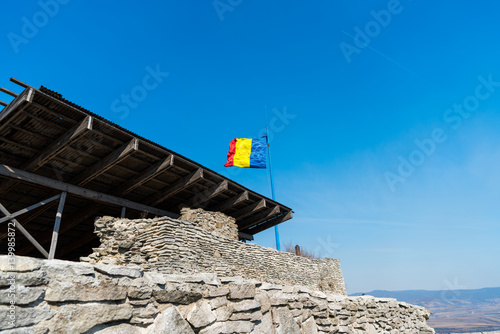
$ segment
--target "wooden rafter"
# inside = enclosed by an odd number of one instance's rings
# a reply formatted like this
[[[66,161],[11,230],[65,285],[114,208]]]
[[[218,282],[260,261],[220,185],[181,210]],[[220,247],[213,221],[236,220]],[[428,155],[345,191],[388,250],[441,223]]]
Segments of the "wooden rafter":
[[[138,139],[134,138],[128,142],[117,149],[101,160],[100,160],[90,167],[72,179],[69,183],[76,184],[82,186],[86,184],[112,167],[117,164],[124,159],[133,152],[138,150]]]
[[[287,220],[291,219],[293,216],[292,210],[288,212],[283,214],[273,219],[271,219],[267,222],[245,231],[253,235],[254,234],[261,232],[271,227],[282,223]]]
[[[155,194],[144,201],[150,205],[156,205],[162,202],[170,197],[187,188],[191,186],[203,178],[203,169],[200,168],[171,185],[166,187],[159,192]]]
[[[249,200],[249,192],[247,191],[243,191],[243,192],[235,196],[230,198],[222,203],[211,208],[212,211],[224,211],[238,204],[247,200]]]
[[[238,223],[239,229],[243,230],[255,225],[256,222],[261,222],[279,214],[280,212],[280,207],[277,205],[255,216],[250,219],[247,219]]]
[[[169,156],[153,165],[128,182],[125,183],[119,186],[114,194],[120,196],[126,194],[145,183],[172,167],[174,162],[174,156],[170,154]]]
[[[191,207],[196,207],[208,201],[216,196],[222,192],[228,189],[228,182],[227,180],[223,180],[204,191],[196,195],[193,199],[191,203]]]
[[[237,220],[239,220],[255,213],[266,207],[266,201],[265,199],[261,199],[261,200],[250,205],[244,208],[239,210],[231,215],[232,216]]]

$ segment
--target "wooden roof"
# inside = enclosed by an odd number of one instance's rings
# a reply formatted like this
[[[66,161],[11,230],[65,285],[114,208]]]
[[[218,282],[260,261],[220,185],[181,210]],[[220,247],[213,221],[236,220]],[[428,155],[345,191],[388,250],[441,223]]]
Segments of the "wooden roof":
[[[93,222],[96,216],[120,216],[123,207],[127,207],[126,218],[138,218],[148,212],[150,217],[164,215],[177,217],[182,206],[199,207],[212,211],[220,211],[237,219],[241,239],[250,239],[255,234],[291,218],[292,210],[288,207],[259,194],[189,159],[113,123],[63,98],[60,94],[43,87],[37,89],[14,79],[10,79],[24,89],[18,94],[1,87],[0,91],[15,97],[10,103],[0,102],[5,107],[0,112],[0,203],[12,213],[69,189],[61,222],[57,257],[70,259],[91,253],[90,248],[99,244],[96,236],[93,232]],[[57,205],[55,201],[21,215],[18,220],[42,246],[50,243]],[[16,255],[38,255],[35,248],[18,233],[16,243]],[[0,228],[0,241],[6,245],[7,226],[5,222]]]

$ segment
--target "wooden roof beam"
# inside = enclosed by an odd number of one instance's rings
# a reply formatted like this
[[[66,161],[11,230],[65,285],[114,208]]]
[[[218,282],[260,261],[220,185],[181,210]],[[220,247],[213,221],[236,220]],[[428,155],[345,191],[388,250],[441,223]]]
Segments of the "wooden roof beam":
[[[239,220],[257,212],[266,207],[266,201],[265,199],[261,199],[261,200],[250,205],[232,214],[229,215],[233,216],[236,220]]]
[[[172,196],[191,186],[203,178],[203,170],[204,169],[200,168],[195,171],[181,179],[171,185],[166,187],[156,194],[148,198],[145,202],[151,205],[156,205],[162,202]]]
[[[117,164],[124,159],[133,152],[138,150],[138,144],[139,142],[137,138],[134,138],[114,151],[104,158],[100,160],[90,167],[72,179],[69,183],[75,184],[81,186],[86,184],[112,167]]]
[[[205,191],[200,193],[195,196],[194,197],[191,203],[191,207],[195,207],[200,205],[206,202],[215,197],[222,192],[228,190],[228,180],[224,180],[209,188]]]
[[[247,233],[254,235],[255,234],[263,231],[271,227],[282,223],[292,218],[293,216],[292,210],[287,212],[278,217],[274,219],[272,219],[267,222],[257,226],[254,228],[245,230],[244,232]]]
[[[87,115],[82,121],[78,123],[74,126],[68,131],[59,137],[57,140],[47,147],[35,157],[34,157],[20,168],[29,171],[35,171],[45,164],[49,160],[63,150],[65,146],[75,139],[79,137],[87,131],[92,130],[93,124],[93,118]]]
[[[128,182],[119,186],[113,193],[119,196],[126,194],[132,191],[136,188],[147,182],[173,166],[174,162],[174,155],[169,155],[169,156],[160,161],[148,168],[143,172]]]
[[[0,105],[4,106],[5,107],[9,104],[1,100],[0,101]]]
[[[6,165],[0,164],[0,176],[3,176],[11,178],[24,182],[35,184],[60,191],[64,191],[74,195],[100,202],[141,211],[147,211],[150,213],[160,216],[166,216],[178,219],[179,215],[170,212],[145,205],[121,198],[77,186],[39,175],[28,172],[15,168]]]
[[[211,211],[219,211],[221,212],[226,210],[238,204],[247,200],[249,200],[249,192],[247,191],[243,191],[243,192],[229,199],[218,205],[211,208],[210,207]]]
[[[45,164],[49,160],[60,152],[68,143],[82,134],[86,130],[92,130],[92,117],[87,117],[76,125],[39,153],[34,157],[22,165],[20,168],[27,171],[35,171]],[[0,185],[0,194],[4,194],[13,186],[18,183],[14,180],[10,180]]]
[[[0,87],[0,91],[14,97],[15,99],[18,95],[18,94],[11,91],[3,87]]]
[[[239,228],[239,229],[243,230],[255,225],[256,225],[261,222],[269,219],[279,214],[280,212],[280,208],[279,206],[275,206],[271,208],[254,217],[252,217],[243,221],[238,224]]]

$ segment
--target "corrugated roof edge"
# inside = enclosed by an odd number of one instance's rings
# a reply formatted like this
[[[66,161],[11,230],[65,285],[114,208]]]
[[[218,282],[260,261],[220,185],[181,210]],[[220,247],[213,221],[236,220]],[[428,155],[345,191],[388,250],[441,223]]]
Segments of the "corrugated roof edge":
[[[58,100],[63,103],[68,105],[95,118],[107,123],[112,126],[119,130],[129,134],[152,145],[156,146],[180,157],[191,163],[200,167],[221,178],[230,180],[233,184],[242,189],[250,192],[257,196],[264,198],[272,203],[279,205],[293,212],[291,208],[269,198],[250,189],[198,163],[161,145],[143,137],[131,131],[126,129],[119,125],[76,104],[64,98],[63,99],[63,95],[48,88],[42,85],[38,90],[34,87],[30,87],[42,93]]]

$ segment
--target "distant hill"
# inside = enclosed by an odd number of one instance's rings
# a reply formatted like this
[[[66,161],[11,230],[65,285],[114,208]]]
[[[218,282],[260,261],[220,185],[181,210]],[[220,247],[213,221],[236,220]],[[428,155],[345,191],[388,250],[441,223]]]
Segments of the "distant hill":
[[[382,298],[392,298],[412,304],[419,305],[425,307],[433,312],[428,324],[435,328],[437,333],[451,333],[489,331],[500,330],[500,287],[494,288],[488,288],[465,290],[416,290],[394,291],[377,290],[365,293],[364,294]],[[357,293],[352,296],[358,296],[364,293]]]

